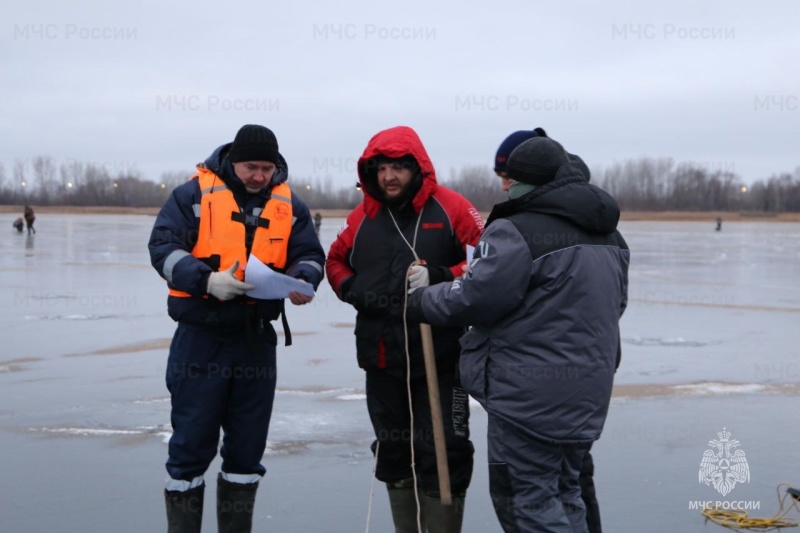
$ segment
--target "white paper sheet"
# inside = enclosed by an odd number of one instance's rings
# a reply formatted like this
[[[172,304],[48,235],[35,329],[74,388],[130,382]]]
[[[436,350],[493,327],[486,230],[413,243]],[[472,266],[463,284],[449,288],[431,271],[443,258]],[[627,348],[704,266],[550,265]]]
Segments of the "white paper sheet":
[[[252,298],[269,300],[270,299],[283,299],[288,297],[290,292],[295,291],[311,297],[315,296],[313,286],[309,283],[272,270],[252,254],[248,260],[245,271],[245,282],[256,286],[245,294]]]
[[[474,257],[475,247],[470,245],[466,245],[466,269],[465,274],[471,271],[473,265]]]
[[[466,261],[467,265],[471,265],[474,255],[475,247],[467,244],[466,247]]]

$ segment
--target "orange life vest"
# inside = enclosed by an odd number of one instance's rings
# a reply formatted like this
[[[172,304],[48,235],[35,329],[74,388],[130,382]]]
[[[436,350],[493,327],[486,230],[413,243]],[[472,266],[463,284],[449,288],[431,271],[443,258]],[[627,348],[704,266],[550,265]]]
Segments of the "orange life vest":
[[[246,225],[256,225],[251,251],[263,263],[280,270],[286,266],[288,242],[292,227],[293,215],[290,187],[284,183],[274,186],[262,211],[258,216],[243,213],[236,202],[233,194],[222,179],[208,169],[198,167],[198,173],[191,179],[198,179],[201,192],[201,202],[199,206],[199,231],[197,241],[191,253],[196,258],[217,263],[219,271],[227,270],[237,259],[240,265],[234,275],[242,281],[248,258],[246,246]],[[170,288],[169,295],[179,297],[190,297],[187,293]]]

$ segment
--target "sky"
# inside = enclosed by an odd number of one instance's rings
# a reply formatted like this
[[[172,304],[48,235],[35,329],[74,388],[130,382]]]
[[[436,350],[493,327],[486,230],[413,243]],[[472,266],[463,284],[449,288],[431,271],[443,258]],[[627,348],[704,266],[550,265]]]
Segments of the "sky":
[[[375,132],[403,124],[417,130],[442,180],[463,166],[491,166],[497,145],[512,131],[541,127],[594,168],[637,157],[669,157],[713,170],[736,172],[746,183],[800,167],[800,3],[794,0],[633,3],[628,1],[580,2],[433,0],[390,3],[308,0],[261,2],[156,1],[122,2],[32,0],[0,6],[0,53],[3,81],[0,85],[0,157],[7,181],[13,181],[15,161],[31,171],[34,156],[50,156],[59,164],[77,161],[99,165],[112,173],[136,171],[157,182],[163,172],[190,172],[218,146],[231,141],[243,124],[263,124],[274,131],[292,176],[344,186],[356,183],[355,163]]]

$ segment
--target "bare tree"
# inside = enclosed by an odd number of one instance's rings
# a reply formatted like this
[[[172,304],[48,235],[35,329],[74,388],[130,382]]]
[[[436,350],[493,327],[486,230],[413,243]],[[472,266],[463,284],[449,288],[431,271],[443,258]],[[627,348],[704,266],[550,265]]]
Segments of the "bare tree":
[[[38,193],[43,203],[53,203],[59,199],[59,189],[58,184],[55,178],[57,169],[54,159],[49,156],[38,156],[33,159],[33,168],[34,178],[37,184]]]
[[[455,169],[451,169],[449,180],[442,182],[445,186],[457,192],[465,197],[479,210],[488,211],[496,204],[508,199],[507,194],[502,191],[500,180],[487,166],[464,166],[456,173]]]
[[[85,169],[85,165],[77,160],[69,160],[62,163],[59,168],[61,177],[61,185],[66,188],[70,186],[76,189],[80,187]]]
[[[14,188],[19,187],[22,203],[24,203],[32,184],[28,182],[26,165],[25,161],[17,159],[14,163]]]
[[[180,171],[169,171],[161,173],[160,182],[165,185],[166,189],[170,191],[189,180],[194,174],[194,172]]]

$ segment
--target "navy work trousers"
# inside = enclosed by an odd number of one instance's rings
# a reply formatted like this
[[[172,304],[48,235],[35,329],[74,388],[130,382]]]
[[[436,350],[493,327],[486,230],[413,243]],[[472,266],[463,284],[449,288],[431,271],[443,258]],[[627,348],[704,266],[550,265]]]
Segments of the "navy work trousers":
[[[166,374],[167,387],[171,395],[172,407],[171,418],[173,433],[169,443],[169,457],[165,467],[172,479],[189,481],[204,474],[217,452],[221,427],[224,433],[223,444],[220,453],[223,459],[222,471],[227,473],[264,475],[266,469],[260,464],[264,453],[272,410],[276,383],[276,334],[269,323],[262,332],[240,330],[223,332],[202,329],[196,326],[179,324],[171,344]]]

